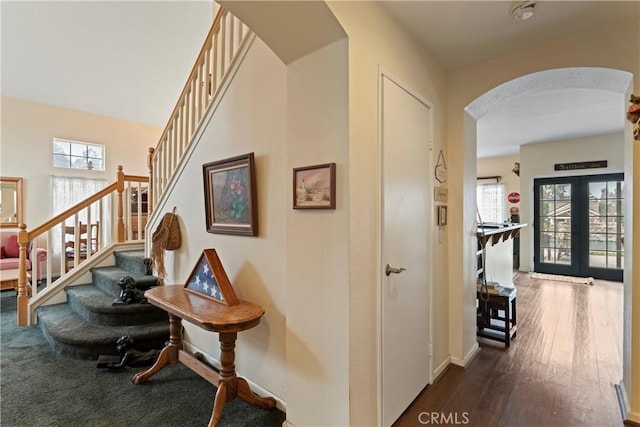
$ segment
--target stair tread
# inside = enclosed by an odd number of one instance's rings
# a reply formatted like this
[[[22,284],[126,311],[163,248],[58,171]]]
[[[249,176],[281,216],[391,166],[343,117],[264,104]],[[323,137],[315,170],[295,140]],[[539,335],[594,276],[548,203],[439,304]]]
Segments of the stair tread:
[[[97,287],[92,284],[86,284],[67,288],[67,293],[71,295],[75,298],[89,310],[96,313],[115,314],[123,314],[135,312],[152,311],[158,311],[158,308],[150,304],[133,304],[114,306],[112,304],[114,298]]]
[[[42,307],[38,311],[38,321],[44,323],[49,333],[55,340],[66,344],[87,345],[112,343],[121,336],[128,335],[137,340],[168,334],[168,324],[166,320],[141,325],[125,326],[116,326],[93,324],[87,322],[80,316],[72,311],[67,304],[58,304]]]
[[[119,256],[135,258],[140,259],[144,259],[145,257],[145,251],[143,250],[131,250],[127,251],[120,251],[116,252]]]
[[[133,272],[114,266],[106,266],[104,267],[96,267],[92,269],[92,273],[94,273],[108,277],[112,279],[116,282],[123,276],[129,276],[133,278],[137,283],[145,285],[149,283],[155,283],[157,279],[157,276],[141,274]]]
[[[123,276],[129,276],[133,278],[138,289],[144,290],[157,285],[157,277],[149,274],[143,250],[114,252],[116,266],[92,267],[92,283],[65,288],[67,303],[40,307],[36,310],[38,322],[45,338],[56,353],[80,359],[94,359],[102,354],[114,354],[116,340],[124,335],[130,336],[134,341],[135,348],[142,350],[154,348],[161,348],[169,337],[169,324],[166,313],[162,310],[150,304],[132,304],[113,306],[112,301],[120,295],[121,290],[117,283]]]

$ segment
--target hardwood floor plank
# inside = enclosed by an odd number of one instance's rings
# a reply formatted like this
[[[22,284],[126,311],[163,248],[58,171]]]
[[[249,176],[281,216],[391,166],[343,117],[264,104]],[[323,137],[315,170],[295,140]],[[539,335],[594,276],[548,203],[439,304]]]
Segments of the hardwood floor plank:
[[[481,349],[466,369],[451,365],[438,381],[423,391],[394,425],[398,427],[424,425],[419,421],[420,414],[436,413],[451,417],[443,425],[454,425],[454,415],[459,422],[466,415],[470,426],[623,426],[614,386],[622,378],[622,284],[597,280],[591,285],[533,279],[524,274],[517,274],[515,280],[517,288],[518,331],[509,348],[498,342],[485,339],[478,339]]]

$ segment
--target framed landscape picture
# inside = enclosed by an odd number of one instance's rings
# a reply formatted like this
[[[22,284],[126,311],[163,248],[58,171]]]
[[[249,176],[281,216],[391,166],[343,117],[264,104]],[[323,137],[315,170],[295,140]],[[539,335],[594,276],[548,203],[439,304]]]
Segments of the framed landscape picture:
[[[254,166],[254,152],[244,155],[204,164],[203,168],[206,226],[209,233],[255,236],[258,234],[256,180]]]
[[[293,170],[293,209],[335,209],[336,205],[336,167],[335,163],[327,163],[318,165],[295,168]]]

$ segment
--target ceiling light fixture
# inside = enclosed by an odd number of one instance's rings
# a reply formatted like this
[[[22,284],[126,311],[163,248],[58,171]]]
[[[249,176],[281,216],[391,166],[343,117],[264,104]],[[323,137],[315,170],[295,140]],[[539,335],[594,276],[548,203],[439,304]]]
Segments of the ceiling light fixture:
[[[511,11],[512,16],[518,21],[522,21],[526,20],[530,18],[534,15],[534,9],[536,6],[536,2],[532,1],[527,1],[523,2],[519,2],[513,5]]]

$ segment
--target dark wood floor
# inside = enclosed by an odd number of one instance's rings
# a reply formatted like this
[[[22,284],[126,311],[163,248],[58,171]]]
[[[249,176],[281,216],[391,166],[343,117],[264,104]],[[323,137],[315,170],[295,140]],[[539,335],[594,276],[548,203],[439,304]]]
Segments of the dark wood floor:
[[[426,425],[459,425],[482,426],[623,426],[614,385],[620,382],[622,375],[622,284],[596,280],[593,286],[528,278],[527,274],[519,274],[516,280],[517,289],[518,331],[508,350],[499,342],[480,339],[481,349],[465,370],[452,364],[436,383],[425,389],[394,425],[398,427]]]

